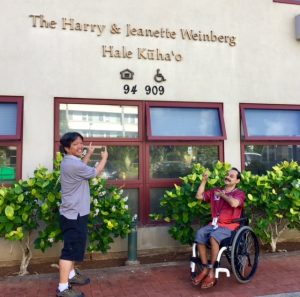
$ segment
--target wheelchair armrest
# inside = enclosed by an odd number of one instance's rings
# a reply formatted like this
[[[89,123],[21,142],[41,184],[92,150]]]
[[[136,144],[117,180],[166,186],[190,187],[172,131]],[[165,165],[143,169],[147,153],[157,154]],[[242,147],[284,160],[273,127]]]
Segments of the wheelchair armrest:
[[[234,219],[233,218],[232,223],[242,223],[244,225],[248,225],[248,218],[243,217],[241,218]]]

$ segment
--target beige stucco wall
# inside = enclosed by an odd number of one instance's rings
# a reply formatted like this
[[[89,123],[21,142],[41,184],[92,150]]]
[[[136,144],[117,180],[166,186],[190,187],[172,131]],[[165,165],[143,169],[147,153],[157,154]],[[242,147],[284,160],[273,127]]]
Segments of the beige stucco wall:
[[[0,30],[1,41],[0,54],[0,95],[24,96],[23,159],[23,179],[31,176],[34,170],[40,163],[52,169],[53,147],[53,98],[57,97],[181,101],[210,102],[223,102],[227,135],[224,148],[225,160],[235,166],[240,167],[239,103],[299,104],[300,42],[294,39],[294,17],[300,13],[300,6],[274,3],[270,0],[219,0],[203,0],[190,3],[185,0],[153,0],[149,1],[127,0],[118,1],[102,0],[75,1],[71,0],[0,0],[1,7]],[[123,90],[124,81],[120,81],[119,72],[128,67],[135,72],[134,84],[141,90],[147,85],[154,85],[153,77],[158,67],[167,79],[164,83],[165,93],[161,96],[151,96],[141,92],[135,95],[124,95]],[[170,239],[165,227],[141,228],[139,235],[139,248],[175,247],[179,244]],[[208,33],[212,30],[219,35],[236,36],[236,46],[231,47],[226,43],[189,41],[181,39],[180,29],[192,29],[196,32]],[[126,37],[125,31],[126,23],[138,28],[160,29],[165,28],[176,32],[176,39],[139,37]],[[137,48],[159,49],[163,52],[173,51],[182,55],[182,62],[170,62],[143,60],[136,57]],[[61,18],[73,18],[75,22],[105,25],[104,33],[100,37],[94,32],[85,32],[62,30]],[[132,59],[102,57],[102,45],[111,45],[119,49],[123,46],[134,53]],[[43,15],[47,21],[57,21],[56,29],[33,27],[31,15]],[[0,239],[0,260],[19,257],[15,249],[10,253],[10,244]],[[126,249],[126,241],[117,241],[112,248],[116,251]],[[109,31],[114,23],[121,28],[121,34],[113,34]],[[46,255],[53,255],[51,251]]]
[[[138,250],[142,251],[147,250],[161,250],[166,249],[175,251],[182,247],[180,243],[170,238],[167,226],[156,228],[150,228],[146,227],[142,228],[138,228],[137,239]],[[2,239],[0,239],[0,265],[6,265],[6,266],[17,263],[17,260],[22,258],[22,252],[20,248],[19,244]],[[34,247],[33,242],[31,242],[31,249],[33,253],[33,260],[39,261],[58,260],[62,246],[61,242],[56,244],[51,248],[47,249],[44,253],[38,250],[35,250]],[[109,258],[114,256],[114,252],[122,252],[127,253],[128,239],[123,239],[117,238],[111,246],[111,248],[105,256]],[[94,253],[93,257],[97,257],[97,254],[101,256],[101,253]],[[32,238],[35,238],[35,235],[33,234]]]

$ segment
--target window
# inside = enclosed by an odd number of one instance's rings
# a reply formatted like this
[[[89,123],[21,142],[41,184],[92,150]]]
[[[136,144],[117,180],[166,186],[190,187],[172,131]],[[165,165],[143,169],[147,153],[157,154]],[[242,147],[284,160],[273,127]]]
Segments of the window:
[[[274,2],[282,3],[293,4],[300,5],[300,0],[274,0]]]
[[[22,142],[22,128],[23,106],[23,98],[19,97],[5,96],[0,96],[0,184],[10,184],[21,178],[21,164]]]
[[[300,105],[275,105],[241,104],[241,118],[242,158],[243,168],[259,174],[263,174],[277,164],[283,161],[300,161]]]
[[[106,179],[111,180],[138,180],[139,176],[139,145],[109,145],[109,159],[105,168],[103,175]],[[94,164],[99,161],[100,157],[100,148],[96,148],[93,155],[92,154],[91,163]]]
[[[148,138],[151,139],[194,139],[192,140],[201,139],[223,139],[226,137],[222,113],[222,105],[214,105],[200,106],[197,104],[178,103],[172,106],[161,103],[150,102],[147,104],[148,124]]]
[[[152,144],[150,147],[150,169],[150,178],[153,179],[176,178],[190,174],[192,168],[195,163],[200,163],[205,166],[210,167],[217,162],[219,157],[218,146],[214,145],[203,145],[205,144],[197,145],[177,145],[171,145]]]
[[[76,131],[80,133],[85,137],[90,138],[120,138],[124,139],[129,138],[139,138],[138,131],[138,112],[139,106],[128,102],[126,105],[112,103],[105,101],[100,105],[96,104],[94,100],[85,101],[75,100],[68,103],[69,102],[59,104],[59,130],[56,131],[57,138],[65,133],[69,131]],[[74,102],[80,102],[78,103],[72,103]]]
[[[140,224],[152,224],[148,214],[161,211],[159,203],[165,191],[173,187],[175,183],[180,183],[179,177],[189,174],[194,163],[201,162],[204,166],[211,167],[218,160],[223,160],[223,141],[226,137],[224,126],[222,104],[215,104],[154,102],[112,100],[97,100],[61,98],[55,98],[55,147],[58,151],[60,136],[69,131],[77,131],[83,135],[87,145],[91,140],[96,147],[90,164],[95,164],[100,158],[101,146],[107,145],[109,154],[109,158],[103,174],[110,184],[122,186],[124,197],[128,195],[128,204],[133,214],[138,214]],[[185,121],[179,122],[182,117]],[[85,121],[82,116],[86,115]]]

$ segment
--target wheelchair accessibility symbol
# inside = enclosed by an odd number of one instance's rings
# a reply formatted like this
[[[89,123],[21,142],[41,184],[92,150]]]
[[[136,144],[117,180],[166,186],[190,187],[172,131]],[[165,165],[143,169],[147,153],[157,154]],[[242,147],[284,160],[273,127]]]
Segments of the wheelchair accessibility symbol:
[[[157,69],[156,71],[156,75],[154,76],[154,80],[158,83],[160,83],[166,81],[166,80],[162,74],[160,73],[160,69]]]

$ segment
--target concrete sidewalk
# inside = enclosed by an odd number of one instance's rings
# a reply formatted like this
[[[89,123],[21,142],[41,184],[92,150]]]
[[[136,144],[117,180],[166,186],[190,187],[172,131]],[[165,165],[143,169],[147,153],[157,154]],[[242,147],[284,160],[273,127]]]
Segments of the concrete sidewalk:
[[[86,270],[83,272],[91,277],[91,284],[80,288],[85,293],[86,297],[178,297],[252,297],[264,296],[273,297],[300,297],[300,251],[277,254],[265,254],[260,259],[258,270],[253,280],[247,284],[238,284],[233,275],[229,278],[222,274],[217,284],[214,288],[204,290],[199,287],[195,287],[191,285],[188,261],[180,262],[172,262],[143,265],[132,267],[119,267],[100,269]],[[45,297],[49,296],[54,297],[58,281],[58,274],[42,274],[22,277],[6,277],[0,279],[0,297],[36,297],[40,296]]]

